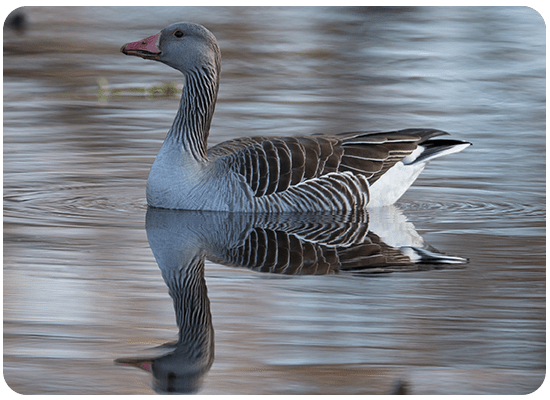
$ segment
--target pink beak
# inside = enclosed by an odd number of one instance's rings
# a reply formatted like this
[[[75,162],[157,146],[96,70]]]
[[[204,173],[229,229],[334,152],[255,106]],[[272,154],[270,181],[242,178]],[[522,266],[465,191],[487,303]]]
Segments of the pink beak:
[[[151,36],[139,41],[128,43],[122,46],[121,52],[127,55],[132,55],[141,57],[147,59],[158,60],[161,53],[159,46],[159,42],[161,34],[160,31],[158,34]]]

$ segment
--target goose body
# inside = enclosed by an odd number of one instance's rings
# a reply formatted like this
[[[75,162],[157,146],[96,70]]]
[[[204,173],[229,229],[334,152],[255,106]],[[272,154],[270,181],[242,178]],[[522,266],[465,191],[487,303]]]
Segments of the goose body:
[[[218,92],[221,64],[221,55],[215,36],[200,25],[185,22],[171,25],[157,34],[142,40],[124,45],[121,50],[125,54],[160,61],[182,72],[185,78],[179,109],[172,126],[151,169],[147,183],[147,201],[149,206],[172,209],[253,212],[314,212],[318,211],[343,212],[390,205],[399,199],[419,175],[429,161],[440,156],[458,152],[469,146],[468,142],[439,138],[448,133],[433,129],[408,129],[390,132],[355,132],[332,135],[317,134],[299,137],[248,137],[227,141],[207,149],[207,140]]]

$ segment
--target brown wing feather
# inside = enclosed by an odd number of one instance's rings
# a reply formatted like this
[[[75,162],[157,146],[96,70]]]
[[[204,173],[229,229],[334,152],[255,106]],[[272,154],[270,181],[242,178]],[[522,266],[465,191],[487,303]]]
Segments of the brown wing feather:
[[[286,190],[290,185],[292,177],[292,157],[289,149],[284,141],[280,140],[273,140],[273,143],[277,151],[278,155],[278,183],[275,191],[280,192]]]
[[[360,173],[366,176],[371,186],[375,182],[395,164],[410,154],[422,143],[433,137],[447,134],[446,132],[430,129],[408,129],[399,131],[383,133],[361,133],[359,132],[347,133],[336,135],[340,138],[344,151],[340,162],[339,171],[349,171],[353,173]]]
[[[297,139],[293,137],[280,139],[285,143],[288,148],[291,158],[291,178],[290,185],[295,185],[302,181],[305,171],[305,149],[303,145]]]
[[[264,194],[267,195],[271,194],[275,192],[278,186],[279,176],[279,161],[278,152],[274,144],[271,140],[267,140],[261,144],[265,152],[266,158],[268,165],[268,174],[262,178],[267,179],[267,186],[266,190]]]
[[[212,160],[223,159],[228,162],[224,165],[242,176],[256,197],[282,192],[304,181],[331,173],[347,171],[365,176],[371,185],[396,163],[412,153],[418,145],[436,136],[448,134],[442,131],[430,129],[409,129],[399,131],[382,133],[362,132],[341,133],[332,137],[318,134],[306,137],[288,137],[268,138],[260,136],[231,140],[217,145],[208,150],[208,155]]]
[[[302,145],[304,149],[304,173],[303,180],[310,179],[316,177],[318,166],[319,161],[320,149],[319,144],[317,138],[309,137],[299,137],[298,140]]]
[[[269,139],[268,137],[260,136],[253,136],[251,137],[244,137],[225,141],[209,148],[207,152],[207,155],[210,160],[214,160],[221,157],[233,154],[245,148],[262,142]]]

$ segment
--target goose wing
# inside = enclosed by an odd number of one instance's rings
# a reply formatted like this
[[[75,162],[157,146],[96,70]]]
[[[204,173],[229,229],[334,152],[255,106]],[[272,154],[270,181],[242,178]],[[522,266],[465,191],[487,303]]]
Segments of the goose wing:
[[[261,136],[236,139],[221,143],[208,150],[208,157],[213,161],[223,163],[224,167],[232,170],[243,177],[256,197],[282,192],[305,181],[332,173],[349,172],[354,175],[363,175],[371,185],[396,163],[408,156],[421,144],[434,137],[448,134],[442,131],[431,129],[408,129],[399,131],[379,133],[375,132],[351,132],[330,136],[319,134],[302,137],[281,137],[269,138]]]
[[[432,129],[408,129],[398,131],[378,133],[373,133],[355,132],[339,134],[336,137],[340,138],[344,150],[338,171],[349,171],[355,174],[360,174],[366,176],[371,186],[393,166],[398,162],[403,160],[414,152],[421,145],[434,137],[449,134],[443,131]]]

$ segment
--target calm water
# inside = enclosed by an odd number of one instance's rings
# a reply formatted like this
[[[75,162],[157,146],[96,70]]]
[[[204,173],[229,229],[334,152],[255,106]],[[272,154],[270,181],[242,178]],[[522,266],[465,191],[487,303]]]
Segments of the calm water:
[[[539,14],[528,8],[410,8],[406,9],[246,8],[27,8],[25,31],[4,30],[4,175],[4,379],[13,390],[27,394],[148,394],[162,389],[158,371],[175,361],[194,371],[191,387],[201,394],[389,394],[401,387],[413,394],[526,394],[538,389],[545,377],[545,215],[545,77],[545,25]],[[178,106],[178,95],[157,93],[170,82],[180,85],[180,74],[163,65],[119,54],[120,45],[154,34],[166,25],[183,19],[204,24],[218,37],[223,55],[222,83],[209,143],[251,134],[282,135],[416,127],[440,128],[475,144],[461,153],[432,163],[392,211],[401,217],[399,224],[444,253],[470,258],[467,266],[402,273],[300,276],[266,273],[211,261],[195,274],[202,319],[193,326],[183,321],[177,286],[157,244],[176,251],[196,229],[193,224],[164,240],[155,229],[166,215],[147,213],[145,190],[146,176]],[[177,334],[193,328],[194,336],[209,343],[183,345]],[[392,217],[372,215],[369,223],[383,227]],[[228,230],[244,229],[236,221]],[[191,360],[190,347],[201,356]],[[152,364],[158,381],[153,384]]]

